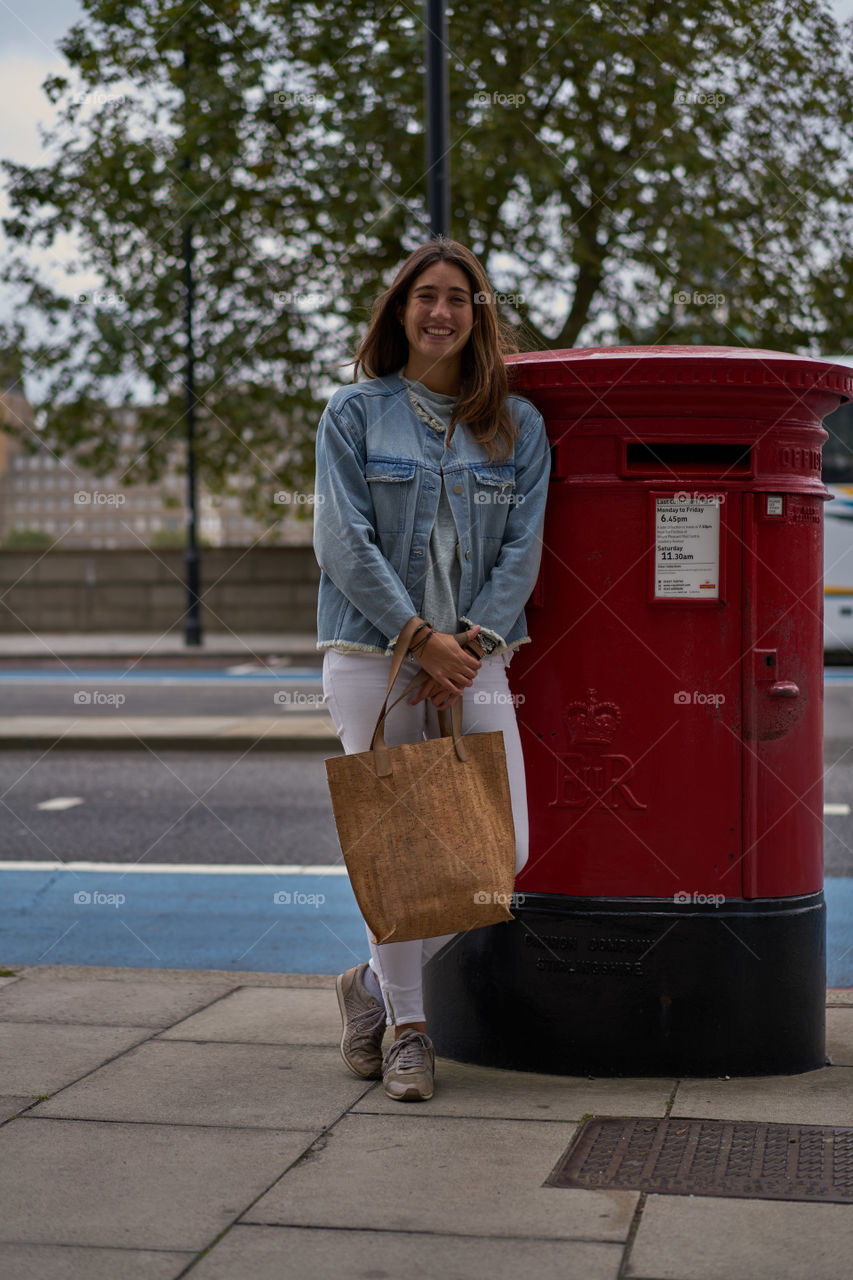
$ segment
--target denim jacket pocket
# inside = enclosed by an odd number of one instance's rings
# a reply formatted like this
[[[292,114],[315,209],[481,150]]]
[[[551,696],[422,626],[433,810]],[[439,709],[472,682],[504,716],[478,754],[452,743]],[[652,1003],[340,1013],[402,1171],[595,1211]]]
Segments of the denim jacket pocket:
[[[491,466],[475,466],[471,468],[477,484],[490,488],[498,488],[510,490],[515,490],[515,477],[514,468],[510,465],[495,465]]]
[[[502,536],[507,514],[516,501],[516,484],[513,466],[476,466],[472,468],[473,486],[473,500],[480,511],[482,537],[492,539]]]
[[[412,520],[414,511],[413,500],[416,466],[414,462],[377,459],[371,459],[365,463],[365,478],[370,488],[377,522],[377,532],[399,533],[407,522]]]

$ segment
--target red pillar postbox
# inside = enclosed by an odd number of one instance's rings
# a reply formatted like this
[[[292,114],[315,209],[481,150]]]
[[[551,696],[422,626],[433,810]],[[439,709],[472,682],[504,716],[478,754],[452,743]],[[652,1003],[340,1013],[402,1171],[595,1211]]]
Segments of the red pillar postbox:
[[[510,668],[525,756],[530,814],[530,859],[517,880],[516,922],[474,931],[432,960],[426,974],[427,1017],[438,1052],[466,1060],[548,1072],[612,1074],[760,1074],[808,1070],[824,1064],[825,912],[822,888],[823,501],[829,496],[821,480],[822,417],[853,395],[853,370],[806,358],[751,349],[676,346],[538,352],[509,358],[514,388],[541,409],[548,428],[553,460],[540,577],[527,608],[531,645],[520,648]]]

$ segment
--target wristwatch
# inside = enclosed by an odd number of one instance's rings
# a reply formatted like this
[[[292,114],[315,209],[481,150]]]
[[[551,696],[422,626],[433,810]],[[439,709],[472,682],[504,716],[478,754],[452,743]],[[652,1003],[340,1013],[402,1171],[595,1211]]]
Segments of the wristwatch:
[[[481,631],[474,637],[474,641],[479,643],[483,651],[483,656],[490,656],[498,646],[499,642],[492,637],[487,635]]]

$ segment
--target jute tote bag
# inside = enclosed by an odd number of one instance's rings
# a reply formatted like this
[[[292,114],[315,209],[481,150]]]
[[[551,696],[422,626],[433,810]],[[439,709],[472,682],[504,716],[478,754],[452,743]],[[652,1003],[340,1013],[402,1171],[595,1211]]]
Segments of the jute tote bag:
[[[502,731],[462,735],[461,698],[446,712],[439,713],[443,737],[389,748],[384,740],[384,723],[389,710],[388,701],[414,631],[414,622],[407,624],[396,642],[385,701],[380,712],[368,751],[325,760],[335,821],[350,880],[360,909],[378,944],[433,937],[514,919],[509,909],[515,876],[515,835]],[[428,676],[419,671],[392,707]]]

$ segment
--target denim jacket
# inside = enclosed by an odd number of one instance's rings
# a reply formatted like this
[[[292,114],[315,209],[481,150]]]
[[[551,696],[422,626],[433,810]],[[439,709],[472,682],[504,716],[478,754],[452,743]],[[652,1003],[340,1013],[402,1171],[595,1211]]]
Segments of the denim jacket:
[[[458,533],[461,571],[459,618],[466,627],[477,625],[508,649],[529,641],[523,609],[538,575],[551,454],[542,417],[529,401],[511,393],[506,403],[520,428],[514,451],[504,463],[489,462],[485,448],[458,422],[448,447],[445,433],[430,427],[414,412],[402,379],[395,373],[338,388],[323,411],[317,434],[313,546],[321,571],[318,604],[318,650],[334,646],[358,652],[388,654],[406,622],[422,610],[426,559],[439,502],[443,473]]]

